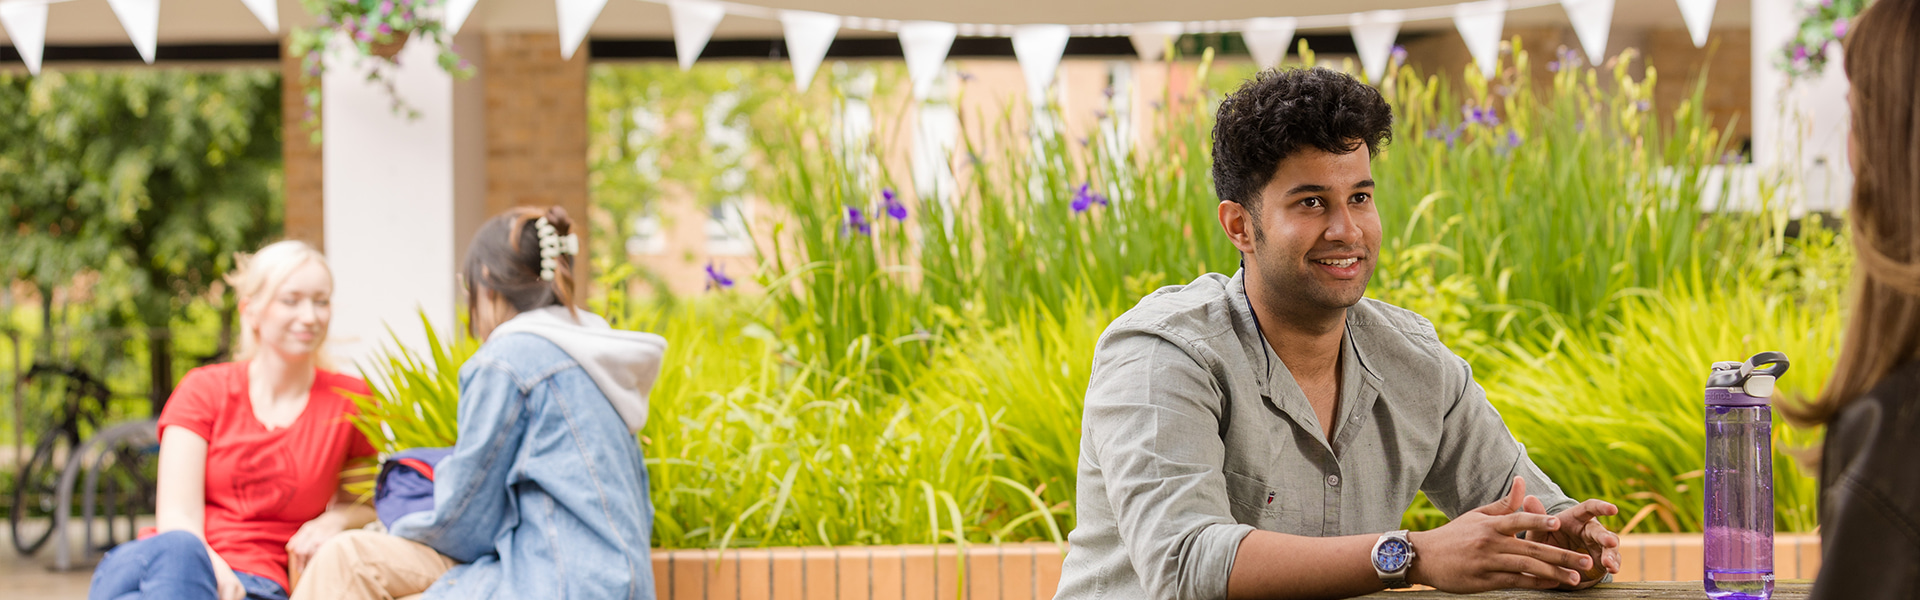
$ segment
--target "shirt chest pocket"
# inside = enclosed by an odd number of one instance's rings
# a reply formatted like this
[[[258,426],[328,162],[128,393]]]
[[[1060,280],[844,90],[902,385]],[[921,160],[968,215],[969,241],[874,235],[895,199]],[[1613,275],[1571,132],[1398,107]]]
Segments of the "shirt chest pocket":
[[[1293,517],[1299,514],[1298,508],[1285,490],[1261,479],[1231,471],[1224,471],[1231,513],[1237,522],[1253,526],[1258,529],[1270,531],[1285,531]]]

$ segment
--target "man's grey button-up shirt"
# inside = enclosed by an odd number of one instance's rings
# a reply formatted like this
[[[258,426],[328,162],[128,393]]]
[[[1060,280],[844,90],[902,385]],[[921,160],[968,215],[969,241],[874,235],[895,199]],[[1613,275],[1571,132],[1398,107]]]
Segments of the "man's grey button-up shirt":
[[[1439,342],[1431,324],[1415,313],[1368,299],[1348,310],[1335,428],[1328,440],[1310,403],[1260,333],[1245,295],[1243,275],[1208,274],[1185,286],[1170,286],[1151,294],[1109,326],[1098,343],[1085,406],[1077,485],[1077,525],[1071,535],[1057,599],[1146,598],[1210,600],[1224,598],[1238,543],[1254,529],[1317,537],[1380,533],[1396,529],[1418,490],[1450,517],[1499,499],[1515,475],[1525,477],[1530,491],[1556,513],[1574,504],[1532,463],[1473,380],[1468,365]]]

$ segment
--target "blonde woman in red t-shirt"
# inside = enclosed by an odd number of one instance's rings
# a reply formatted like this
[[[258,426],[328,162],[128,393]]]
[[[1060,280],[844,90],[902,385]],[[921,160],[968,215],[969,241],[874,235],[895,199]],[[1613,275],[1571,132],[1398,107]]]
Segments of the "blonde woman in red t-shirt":
[[[296,570],[332,535],[373,521],[374,511],[341,490],[341,472],[350,465],[370,459],[376,452],[348,420],[356,409],[346,394],[367,392],[362,381],[327,370],[323,350],[331,314],[332,277],[323,256],[305,243],[283,240],[241,261],[239,271],[228,278],[238,297],[242,324],[239,361],[189,371],[175,390],[158,421],[161,440],[156,514],[159,534],[119,547],[104,557],[93,577],[89,599],[284,600],[287,596],[289,566]]]

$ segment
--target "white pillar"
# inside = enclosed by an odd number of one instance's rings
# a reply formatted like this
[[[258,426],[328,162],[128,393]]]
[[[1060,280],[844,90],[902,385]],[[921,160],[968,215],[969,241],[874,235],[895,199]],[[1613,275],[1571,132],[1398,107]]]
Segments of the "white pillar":
[[[419,114],[416,119],[394,112],[388,90],[368,81],[351,52],[331,52],[323,82],[323,135],[325,244],[336,281],[329,341],[342,369],[352,374],[393,343],[388,327],[402,344],[425,356],[425,335],[419,319],[422,311],[443,337],[453,332],[459,296],[456,292],[457,241],[467,238],[459,229],[477,224],[463,207],[483,205],[484,183],[474,152],[457,152],[456,138],[466,145],[478,120],[477,82],[457,82],[436,64],[437,48],[415,39],[399,55],[399,66],[393,68],[396,93]]]
[[[1795,0],[1751,0],[1751,92],[1752,144],[1755,166],[1767,167],[1778,164],[1781,157],[1778,147],[1780,123],[1785,113],[1781,110],[1786,77],[1776,66],[1775,57],[1780,48],[1791,40],[1798,20],[1793,13]]]
[[[1762,177],[1779,177],[1785,188],[1775,201],[1786,202],[1795,212],[1844,210],[1849,200],[1853,177],[1845,155],[1850,113],[1846,99],[1847,83],[1836,43],[1823,74],[1789,85],[1786,74],[1777,67],[1781,50],[1792,40],[1802,18],[1797,0],[1753,0],[1751,8],[1751,85],[1754,164]]]

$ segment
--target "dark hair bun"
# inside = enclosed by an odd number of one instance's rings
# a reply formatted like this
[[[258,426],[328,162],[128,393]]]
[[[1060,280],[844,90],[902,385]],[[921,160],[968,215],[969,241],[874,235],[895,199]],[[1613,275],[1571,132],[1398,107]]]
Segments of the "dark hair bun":
[[[543,210],[535,207],[513,208],[488,220],[475,234],[469,247],[463,270],[468,290],[468,304],[473,307],[478,301],[478,289],[483,287],[498,293],[521,312],[552,305],[573,306],[575,256],[568,254],[557,255],[550,275],[543,277],[545,269],[541,250],[538,220],[543,219],[552,226],[555,235],[566,236],[572,233],[573,223],[565,210],[557,205]]]
[[[547,222],[553,226],[559,235],[567,235],[571,232],[572,226],[572,222],[564,208],[558,205],[553,205],[543,215]]]

